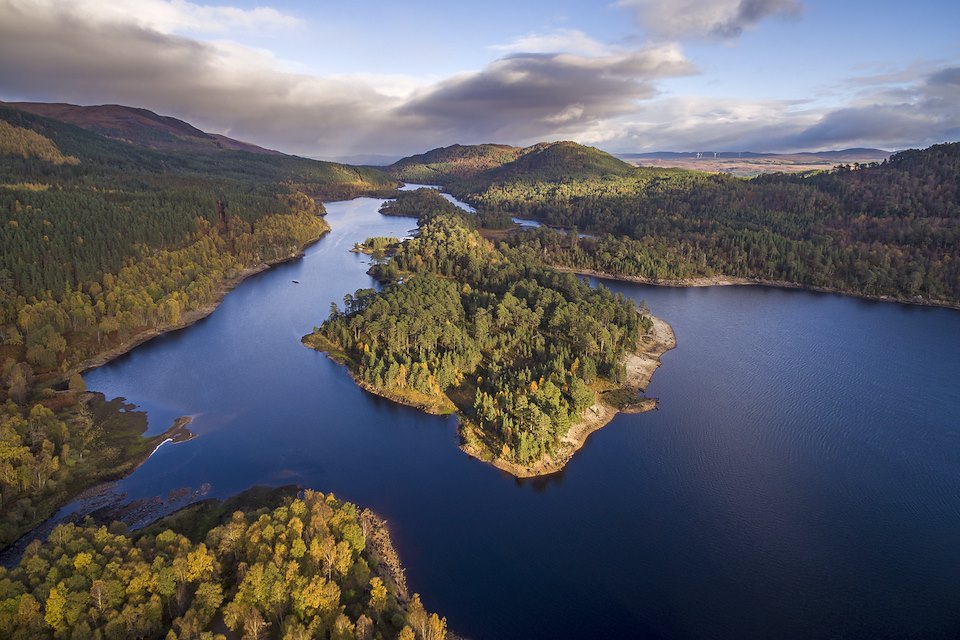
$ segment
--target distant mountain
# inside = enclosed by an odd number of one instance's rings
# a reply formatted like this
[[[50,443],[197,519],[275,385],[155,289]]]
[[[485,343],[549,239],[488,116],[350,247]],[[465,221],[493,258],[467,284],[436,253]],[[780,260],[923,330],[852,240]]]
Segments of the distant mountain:
[[[569,141],[552,143],[542,143],[523,149],[520,156],[512,162],[490,169],[484,173],[484,179],[490,182],[501,182],[514,180],[558,182],[610,176],[624,176],[636,172],[635,167],[601,150]]]
[[[839,161],[848,159],[862,161],[881,161],[887,159],[892,153],[884,150],[869,148],[849,148],[851,149],[792,153],[774,153],[743,151],[721,151],[685,152],[663,151],[643,153],[624,153],[616,154],[617,157],[626,160],[656,159],[654,160],[697,159],[709,160],[716,159],[755,159],[770,158],[779,160],[797,158],[807,162],[813,159],[821,158],[827,160]]]
[[[521,148],[498,144],[462,145],[457,144],[451,146],[439,148],[402,159],[385,168],[389,174],[406,182],[425,184],[445,184],[455,179],[472,178],[487,170],[504,165],[517,159],[525,150]]]
[[[891,156],[893,152],[871,148],[848,148],[850,149],[813,152],[805,152],[794,154],[783,154],[788,156],[811,157],[809,156],[831,159],[835,161],[881,161],[885,160]]]
[[[230,150],[272,155],[284,155],[277,151],[267,149],[218,134],[207,133],[181,120],[168,116],[162,116],[146,109],[115,105],[83,106],[61,103],[0,102],[0,104],[38,115],[70,123],[106,137],[153,149],[169,151],[207,151]]]
[[[463,182],[481,178],[485,182],[497,182],[517,179],[554,181],[629,174],[635,170],[631,165],[601,150],[567,141],[548,143],[541,143],[525,148],[494,144],[470,145],[455,145],[436,149],[400,160],[384,170],[406,182],[446,185],[454,181]]]

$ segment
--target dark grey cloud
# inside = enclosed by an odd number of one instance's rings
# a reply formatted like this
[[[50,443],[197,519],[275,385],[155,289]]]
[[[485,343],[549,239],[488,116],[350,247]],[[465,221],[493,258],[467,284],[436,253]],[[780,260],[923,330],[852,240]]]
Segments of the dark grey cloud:
[[[950,88],[954,90],[960,88],[960,67],[949,67],[934,73],[928,77],[927,84],[934,88],[940,86]]]
[[[208,43],[164,33],[130,23],[93,19],[70,10],[70,4],[52,4],[30,10],[20,3],[0,0],[0,90],[6,98],[91,104],[116,103],[142,107],[185,119],[200,127],[267,146],[299,153],[311,153],[326,145],[333,152],[349,151],[349,132],[377,119],[390,100],[364,83],[283,72],[268,54],[228,43]]]
[[[629,112],[637,102],[655,95],[655,79],[691,71],[678,46],[664,45],[637,51],[609,51],[596,55],[546,54],[515,54],[495,61],[479,72],[457,75],[425,88],[406,99],[375,90],[381,80],[375,77],[321,77],[287,72],[268,54],[228,42],[203,42],[153,30],[140,24],[92,14],[98,5],[88,3],[82,12],[65,3],[24,4],[16,0],[0,0],[0,98],[99,104],[108,102],[142,107],[184,119],[201,128],[270,147],[300,154],[409,153],[440,144],[501,140],[525,143],[544,137],[574,137],[585,128]]]
[[[590,57],[565,54],[517,54],[495,61],[480,72],[455,77],[442,82],[417,96],[398,109],[398,115],[424,125],[456,132],[477,140],[529,138],[582,128],[602,120],[617,117],[635,110],[638,101],[651,98],[657,92],[654,81],[664,77],[690,73],[693,69],[676,47],[657,47],[643,51]]]
[[[876,141],[879,146],[900,147],[956,140],[960,135],[960,76],[960,67],[947,67],[932,73],[915,84],[888,91],[881,91],[873,98],[868,98],[862,103],[828,112],[815,124],[785,139],[784,143],[799,147],[815,147],[845,145],[865,141]]]
[[[741,0],[736,9],[735,15],[728,21],[715,25],[711,31],[712,34],[725,38],[735,38],[740,36],[746,28],[754,25],[766,18],[777,15],[794,17],[800,13],[801,5],[795,0]]]
[[[797,17],[803,9],[800,0],[620,0],[617,5],[634,10],[638,25],[646,32],[659,37],[680,38],[716,37],[730,39],[738,37],[746,30],[769,18],[776,17]]]

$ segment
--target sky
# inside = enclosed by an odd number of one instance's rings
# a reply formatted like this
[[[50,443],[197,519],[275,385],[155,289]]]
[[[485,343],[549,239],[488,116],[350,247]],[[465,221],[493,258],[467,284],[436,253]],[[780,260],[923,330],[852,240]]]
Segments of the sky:
[[[171,0],[0,0],[0,100],[134,105],[186,120],[202,129],[290,153],[329,159],[368,155],[401,156],[451,144],[502,143],[524,146],[538,141],[573,140],[616,153],[660,151],[796,151],[872,147],[895,150],[960,139],[960,3],[955,0],[496,0],[451,2],[235,0],[229,4]]]

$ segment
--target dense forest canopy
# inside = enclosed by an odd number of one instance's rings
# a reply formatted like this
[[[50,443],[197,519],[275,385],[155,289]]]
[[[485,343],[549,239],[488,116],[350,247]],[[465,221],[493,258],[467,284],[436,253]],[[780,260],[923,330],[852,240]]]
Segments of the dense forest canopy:
[[[213,147],[210,153],[156,150],[104,137],[71,124],[0,106],[0,547],[10,543],[87,486],[128,471],[157,444],[141,436],[146,428],[125,411],[90,396],[39,388],[55,379],[66,378],[90,357],[123,344],[146,332],[177,325],[217,301],[226,285],[248,269],[294,255],[328,229],[318,197],[333,198],[392,191],[396,180],[378,171],[279,155],[264,155]]]
[[[396,181],[381,172],[281,155],[267,155],[219,149],[212,153],[167,152],[110,139],[74,125],[0,106],[0,318],[0,377],[6,384],[14,363],[27,362],[39,379],[72,369],[86,358],[150,328],[175,324],[187,313],[215,301],[224,282],[249,267],[290,256],[327,229],[317,197],[334,198],[391,191]]]
[[[438,189],[423,187],[413,190],[399,192],[396,198],[387,200],[379,209],[380,213],[386,215],[419,218],[425,212],[432,214],[440,213],[457,214],[463,211],[444,197]]]
[[[809,174],[774,174],[746,180],[724,175],[669,169],[633,168],[600,151],[568,142],[527,148],[515,160],[470,173],[452,173],[437,181],[482,211],[496,211],[533,218],[553,226],[586,230],[599,237],[578,243],[555,238],[543,231],[531,234],[555,264],[655,280],[730,277],[787,282],[864,295],[951,304],[960,304],[960,266],[955,247],[960,246],[960,142],[897,153],[883,163],[837,167],[834,171]]]
[[[383,525],[375,516],[333,496],[309,490],[274,507],[224,513],[214,526],[198,526],[224,507],[194,507],[140,533],[130,533],[121,522],[107,526],[65,524],[54,530],[46,543],[32,542],[18,565],[10,570],[0,568],[0,636],[13,640],[47,638],[156,638],[203,639],[226,638],[221,629],[238,638],[444,640],[447,620],[425,610],[417,594],[408,598],[404,585],[398,585],[377,541]]]
[[[597,401],[597,384],[621,382],[625,353],[636,349],[639,335],[650,328],[650,318],[640,315],[632,302],[601,287],[594,289],[571,274],[559,273],[542,265],[537,255],[523,247],[494,246],[476,231],[471,215],[424,209],[417,236],[395,246],[388,261],[373,266],[373,274],[392,283],[380,292],[368,289],[346,295],[344,309],[333,309],[329,319],[305,342],[345,359],[360,382],[391,398],[436,411],[460,410],[464,417],[462,435],[490,455],[521,464],[533,463],[550,454],[572,425],[581,421],[585,410]]]

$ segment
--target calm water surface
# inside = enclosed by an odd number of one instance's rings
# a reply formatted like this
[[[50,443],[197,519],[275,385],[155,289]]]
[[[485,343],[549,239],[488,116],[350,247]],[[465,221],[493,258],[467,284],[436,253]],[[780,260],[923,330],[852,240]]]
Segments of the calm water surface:
[[[787,290],[747,287],[676,289],[606,283],[632,299],[643,299],[675,327],[680,346],[667,354],[648,392],[662,401],[657,412],[619,417],[589,441],[563,473],[522,483],[458,451],[454,419],[433,417],[379,399],[356,388],[344,369],[299,342],[348,291],[374,284],[365,273],[368,258],[347,252],[353,243],[372,235],[404,235],[415,221],[378,216],[379,199],[359,199],[327,205],[333,232],[308,251],[305,259],[277,267],[242,284],[210,318],[184,331],[162,337],[87,375],[89,388],[127,398],[149,412],[151,432],[163,431],[177,415],[194,414],[195,441],[165,446],[117,488],[133,499],[209,483],[213,496],[227,496],[255,484],[300,483],[369,506],[388,519],[413,589],[422,592],[427,606],[448,616],[450,627],[471,638],[958,638],[960,620],[960,313]]]

